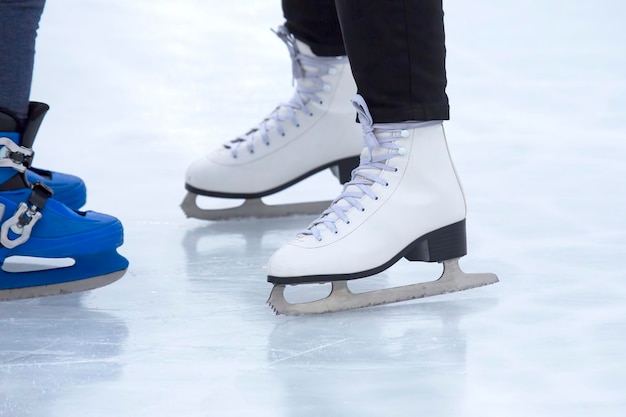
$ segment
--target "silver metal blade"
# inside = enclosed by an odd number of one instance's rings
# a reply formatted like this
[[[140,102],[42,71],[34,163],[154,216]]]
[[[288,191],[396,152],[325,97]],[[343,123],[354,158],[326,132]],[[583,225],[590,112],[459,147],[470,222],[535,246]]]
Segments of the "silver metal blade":
[[[105,286],[118,280],[126,273],[126,269],[107,274],[84,279],[54,284],[30,287],[0,290],[0,301],[6,301],[41,297],[87,291]]]
[[[271,292],[268,303],[277,314],[292,315],[315,314],[342,311],[405,301],[470,289],[495,283],[499,281],[496,275],[492,273],[472,273],[468,274],[459,269],[458,258],[443,262],[444,271],[439,279],[429,282],[408,285],[360,293],[354,293],[348,288],[347,281],[332,281],[332,289],[330,294],[325,298],[303,303],[289,303],[284,296],[285,285],[275,285]]]
[[[260,198],[246,200],[239,206],[221,209],[202,209],[197,204],[197,199],[198,195],[193,193],[187,193],[181,204],[181,208],[188,217],[206,220],[225,220],[237,218],[271,218],[298,215],[318,215],[330,206],[331,201],[306,202],[300,203],[268,205],[263,202]]]

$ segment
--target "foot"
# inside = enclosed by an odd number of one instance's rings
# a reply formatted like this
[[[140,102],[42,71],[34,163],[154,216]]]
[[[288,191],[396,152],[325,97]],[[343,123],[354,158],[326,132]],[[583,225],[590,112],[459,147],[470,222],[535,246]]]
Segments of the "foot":
[[[90,211],[77,212],[50,198],[50,189],[38,183],[31,188],[0,192],[0,290],[0,301],[67,293],[96,288],[107,284],[121,277],[128,266],[128,261],[115,251],[123,243],[123,231],[121,223],[114,217]]]
[[[323,169],[338,166],[340,179],[344,182],[349,180],[350,172],[358,163],[358,155],[362,146],[361,137],[358,126],[354,121],[354,110],[348,101],[357,92],[347,57],[316,57],[307,45],[297,40],[281,27],[277,34],[288,46],[293,63],[296,90],[291,100],[280,105],[255,128],[191,164],[186,173],[186,189],[192,194],[231,198],[259,198],[282,190]]]
[[[354,171],[351,181],[344,185],[344,190],[324,213],[293,240],[279,249],[271,258],[268,265],[268,281],[278,285],[348,280],[376,274],[388,268],[403,257],[412,260],[439,262],[460,257],[466,254],[465,237],[465,205],[463,193],[449,154],[441,121],[397,124],[374,124],[363,99],[358,95],[355,104],[364,133],[365,143],[359,167]]]

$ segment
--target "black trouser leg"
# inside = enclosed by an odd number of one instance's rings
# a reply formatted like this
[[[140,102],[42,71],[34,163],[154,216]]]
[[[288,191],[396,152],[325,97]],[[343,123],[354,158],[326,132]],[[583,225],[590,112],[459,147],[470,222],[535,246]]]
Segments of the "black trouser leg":
[[[449,105],[446,93],[445,46],[442,0],[281,0],[287,28],[300,40],[310,45],[315,54],[329,56],[348,54],[359,92],[364,98],[376,123],[409,121],[444,120],[449,119]]]
[[[299,40],[304,42],[309,45],[314,53],[319,56],[339,56],[346,55],[334,0],[282,0],[282,7],[287,29]]]
[[[45,0],[0,0],[0,110],[10,114],[21,122],[27,119],[32,78],[35,49],[35,41],[38,25],[44,6]]]
[[[445,120],[449,118],[449,107],[446,93],[445,46],[442,0],[335,0],[345,45],[359,92],[367,103],[375,123],[436,120]]]

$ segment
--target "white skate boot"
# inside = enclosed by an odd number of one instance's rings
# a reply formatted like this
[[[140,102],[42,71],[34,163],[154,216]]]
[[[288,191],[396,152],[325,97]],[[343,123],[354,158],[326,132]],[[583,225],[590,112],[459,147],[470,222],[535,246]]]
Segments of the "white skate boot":
[[[317,214],[329,206],[330,201],[270,206],[260,201],[262,197],[278,192],[326,168],[332,168],[342,183],[350,180],[350,173],[358,164],[358,156],[362,147],[362,135],[354,116],[354,109],[349,100],[357,93],[347,57],[316,57],[307,45],[295,39],[284,27],[280,27],[277,34],[286,44],[290,52],[296,89],[291,101],[280,105],[256,127],[247,133],[227,143],[221,148],[192,163],[186,174],[186,188],[188,193],[181,205],[187,216],[212,220],[240,217],[271,217],[295,214]],[[247,200],[243,205],[235,208],[218,210],[200,209],[196,202],[198,195],[226,198],[243,198]]]
[[[495,274],[465,274],[458,268],[458,259],[466,254],[465,223],[466,210],[464,196],[449,154],[441,121],[374,125],[366,105],[361,97],[357,96],[354,101],[364,133],[365,147],[362,154],[360,166],[353,172],[352,180],[344,186],[344,191],[322,215],[292,241],[279,249],[271,258],[268,265],[268,281],[275,284],[268,302],[277,313],[291,315],[337,311],[402,301],[472,288],[497,282]],[[411,261],[444,262],[444,273],[437,281],[360,293],[350,293],[346,281],[376,274],[388,268],[403,257]],[[327,298],[306,303],[290,304],[284,298],[284,286],[320,282],[332,282],[333,290]]]

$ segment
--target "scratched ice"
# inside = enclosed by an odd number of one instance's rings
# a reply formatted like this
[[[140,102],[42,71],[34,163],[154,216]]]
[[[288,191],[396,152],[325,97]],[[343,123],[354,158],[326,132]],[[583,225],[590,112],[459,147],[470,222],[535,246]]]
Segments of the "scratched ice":
[[[449,142],[468,197],[469,255],[461,261],[467,270],[498,272],[501,282],[495,286],[415,302],[316,317],[276,318],[265,303],[270,287],[265,280],[265,262],[273,251],[308,223],[303,218],[215,223],[186,219],[178,206],[184,195],[185,166],[199,154],[243,132],[292,94],[287,51],[269,30],[282,22],[280,2],[251,1],[225,2],[178,1],[50,0],[41,23],[32,99],[48,102],[52,107],[37,141],[37,164],[82,175],[89,187],[89,208],[115,214],[124,222],[127,240],[121,251],[131,261],[131,269],[120,282],[88,293],[0,304],[0,417],[61,416],[405,416],[622,416],[626,414],[626,276],[622,260],[626,251],[626,101],[624,4],[612,0],[555,2],[446,1],[448,76],[453,119],[446,124]],[[438,274],[437,265],[412,265],[403,261],[369,283],[399,285]],[[340,190],[330,175],[320,175],[275,199],[331,198]]]

